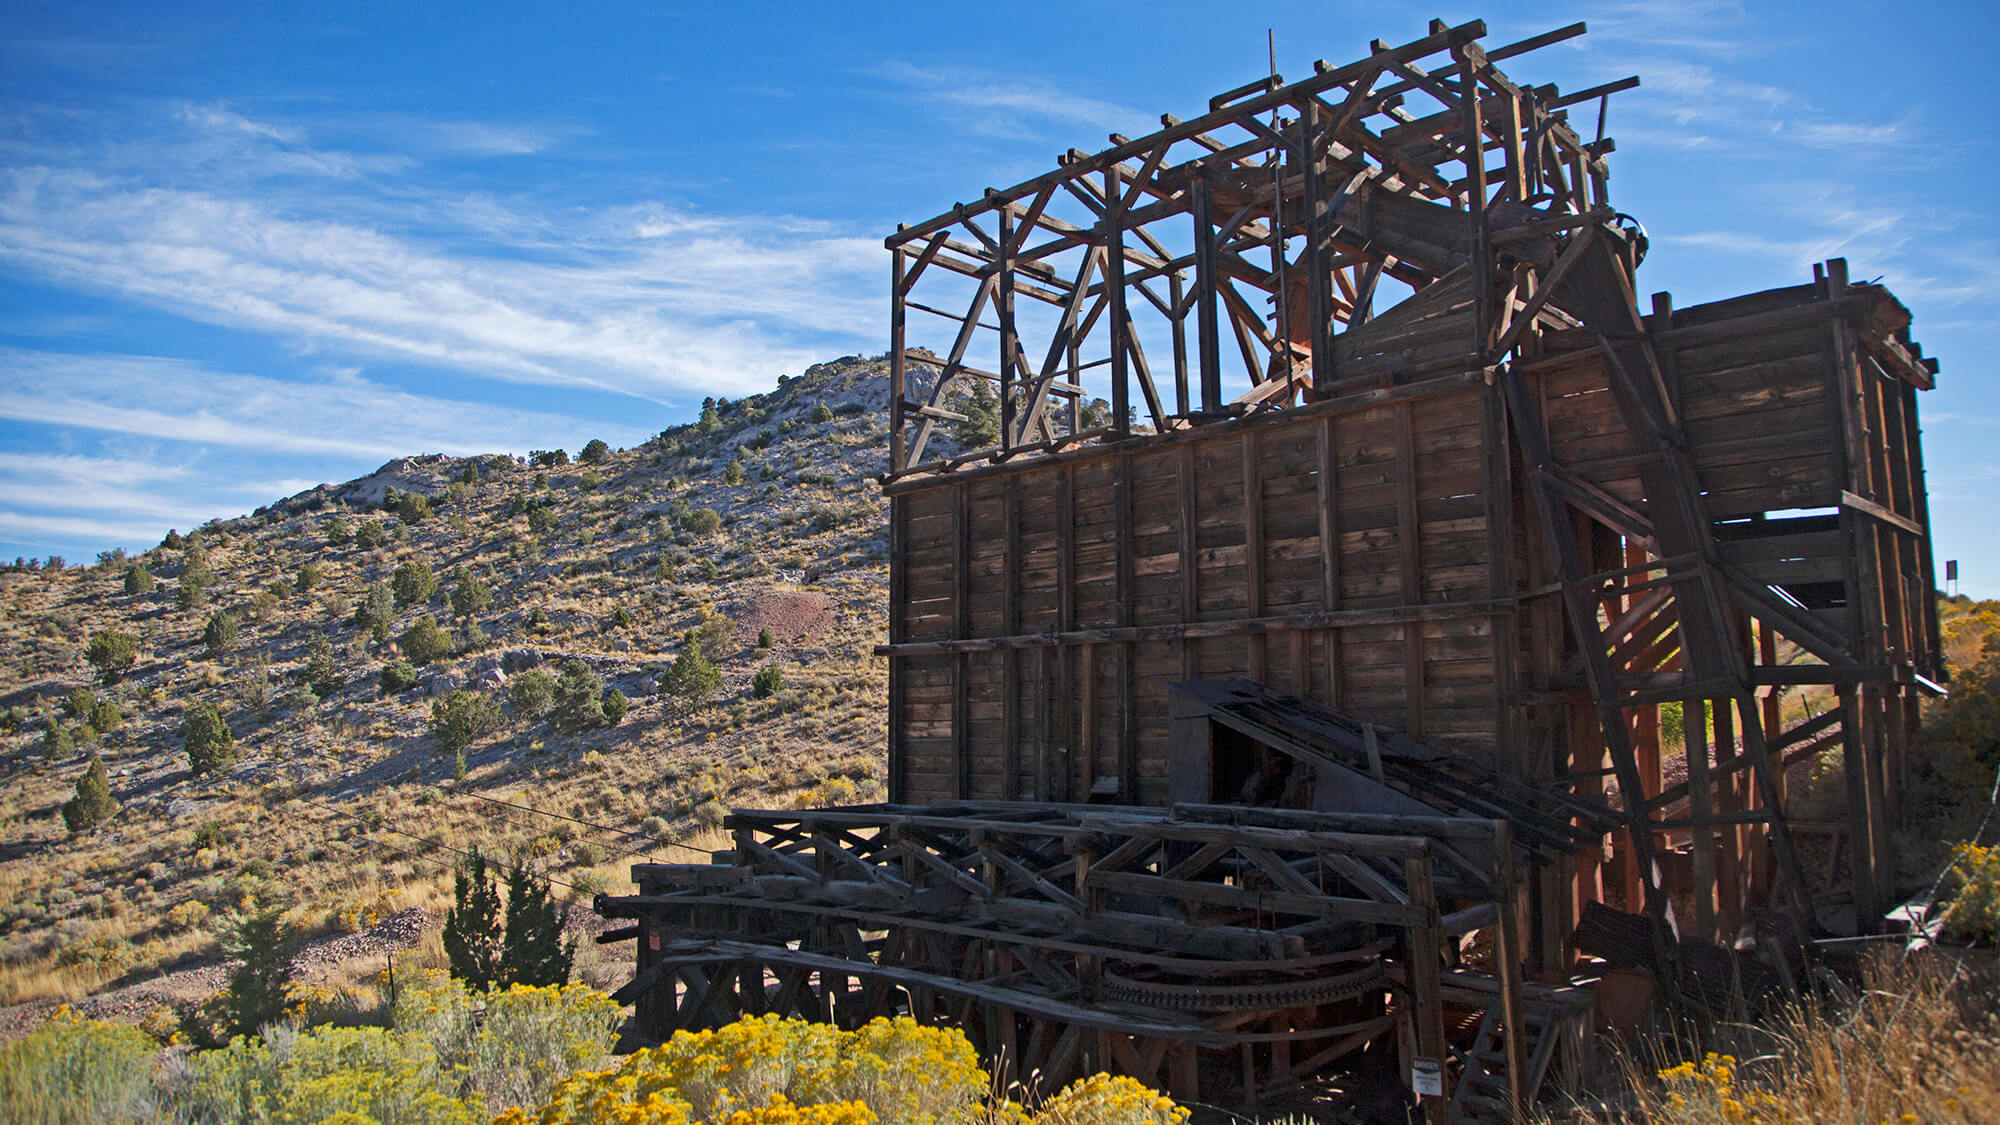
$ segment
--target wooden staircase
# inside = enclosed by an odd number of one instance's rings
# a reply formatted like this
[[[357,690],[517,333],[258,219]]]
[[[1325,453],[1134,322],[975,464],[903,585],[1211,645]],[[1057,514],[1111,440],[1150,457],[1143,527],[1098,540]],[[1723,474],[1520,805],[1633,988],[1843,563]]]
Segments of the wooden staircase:
[[[1524,997],[1520,1057],[1526,1060],[1519,1088],[1521,1100],[1532,1106],[1546,1082],[1565,1043],[1578,1043],[1589,1034],[1594,1002],[1587,991],[1567,988],[1539,990]],[[1509,1076],[1509,1046],[1499,999],[1495,998],[1487,1008],[1478,1027],[1471,1049],[1463,1055],[1464,1066],[1449,1104],[1449,1118],[1454,1125],[1514,1121],[1520,1117],[1509,1109],[1515,1096]]]

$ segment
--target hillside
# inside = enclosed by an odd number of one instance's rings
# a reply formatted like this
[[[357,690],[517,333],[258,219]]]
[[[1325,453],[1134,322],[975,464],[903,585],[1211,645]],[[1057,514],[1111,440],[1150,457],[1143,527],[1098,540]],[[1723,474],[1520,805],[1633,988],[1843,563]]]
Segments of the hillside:
[[[401,458],[363,480],[313,489],[142,553],[64,569],[16,569],[0,575],[1,782],[6,792],[0,861],[0,1005],[81,996],[212,958],[229,915],[260,901],[288,904],[295,919],[321,933],[361,930],[415,907],[435,918],[448,897],[453,848],[530,856],[569,897],[622,887],[633,854],[671,859],[711,845],[724,805],[819,804],[880,796],[887,674],[871,647],[883,639],[887,582],[885,505],[871,479],[884,463],[886,366],[849,356],[624,451],[594,450],[590,463],[528,464],[509,456]],[[574,659],[632,703],[620,722],[565,733],[520,687]],[[462,689],[499,708],[496,723],[472,736],[461,765],[433,733],[433,706]],[[205,704],[217,707],[233,737],[234,762],[206,777],[191,774],[182,724]],[[660,675],[689,644],[700,644],[721,674],[721,689],[699,709],[658,691]],[[104,762],[117,813],[72,837],[60,812],[94,757]],[[110,685],[85,658],[91,640],[114,631],[137,638],[133,665]],[[630,947],[583,945],[586,976],[616,981]],[[420,665],[427,639],[409,631],[425,615],[450,632],[449,652]],[[751,679],[766,666],[780,670],[783,688],[759,697]],[[414,673],[410,687],[385,690],[384,671]],[[401,567],[405,598],[390,597]]]

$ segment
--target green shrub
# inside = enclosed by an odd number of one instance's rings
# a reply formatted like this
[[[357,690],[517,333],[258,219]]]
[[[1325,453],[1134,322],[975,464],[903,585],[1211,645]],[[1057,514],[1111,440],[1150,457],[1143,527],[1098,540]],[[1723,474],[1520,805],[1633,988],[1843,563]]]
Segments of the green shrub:
[[[381,548],[386,542],[386,527],[378,520],[364,520],[355,533],[354,540],[356,547],[365,550],[375,550]]]
[[[353,539],[355,533],[351,523],[344,515],[336,514],[327,519],[323,525],[323,531],[329,544],[334,545],[345,545]]]
[[[611,452],[608,444],[600,439],[592,439],[583,448],[578,457],[578,461],[585,464],[597,464],[608,460]]]
[[[66,826],[72,835],[87,832],[110,817],[118,808],[118,802],[111,796],[106,770],[101,760],[93,756],[85,773],[76,784],[74,797],[61,806],[61,813]]]
[[[158,1050],[151,1038],[137,1028],[82,1018],[64,1007],[28,1036],[0,1048],[0,1114],[16,1125],[83,1125],[89,1123],[141,1123],[158,1119],[153,1094],[154,1071]]]
[[[965,419],[956,423],[954,436],[962,446],[969,448],[984,448],[999,444],[999,402],[985,378],[973,378],[971,391],[960,401],[959,412],[965,415]]]
[[[554,513],[540,506],[529,509],[527,516],[527,521],[530,532],[537,536],[547,536],[555,531],[558,521]]]
[[[307,648],[308,656],[302,671],[303,681],[316,697],[323,699],[333,694],[344,684],[345,678],[334,655],[331,643],[323,634],[315,633],[309,638]]]
[[[570,659],[563,662],[554,690],[554,707],[551,717],[552,724],[559,733],[571,733],[604,725],[606,718],[602,703],[604,688],[601,678],[580,660]]]
[[[355,608],[353,622],[360,628],[368,632],[377,643],[387,639],[389,628],[394,618],[394,594],[388,583],[377,582],[370,585]]]
[[[755,648],[767,650],[774,646],[774,639],[773,635],[768,627],[764,627],[759,630]]]
[[[64,761],[75,754],[74,737],[58,722],[50,722],[40,742],[40,748],[45,758],[52,762]]]
[[[613,689],[606,692],[602,702],[602,709],[607,725],[619,725],[629,708],[629,699],[619,690]]]
[[[565,1077],[604,1062],[615,1038],[619,1006],[602,993],[581,984],[547,988],[515,984],[480,996],[469,992],[461,983],[425,973],[398,994],[394,1017],[398,1035],[435,1046],[442,1070],[460,1077],[460,1091],[467,1100],[477,1099],[489,1111],[520,1108],[531,1112],[550,1100]]]
[[[457,866],[454,881],[454,905],[447,911],[442,934],[442,943],[453,979],[476,991],[485,992],[499,982],[501,971],[500,958],[503,940],[500,894],[484,856],[476,849]]]
[[[401,609],[428,603],[438,590],[438,580],[429,567],[421,562],[412,561],[399,564],[392,573],[390,581],[397,609]]]
[[[106,630],[92,636],[86,647],[86,659],[96,670],[105,685],[115,684],[136,663],[139,639],[131,634],[115,630]]]
[[[784,688],[785,682],[782,670],[776,663],[763,665],[753,676],[752,687],[754,698],[765,698],[773,695]]]
[[[413,492],[404,492],[397,497],[394,510],[399,518],[406,524],[414,524],[429,519],[433,514],[429,500],[425,495]]]
[[[89,725],[97,731],[106,733],[119,729],[124,723],[124,713],[115,700],[107,697],[96,701],[91,708],[88,718]]]
[[[661,693],[678,702],[684,712],[691,713],[706,705],[721,688],[721,673],[706,658],[699,644],[691,640],[685,643],[673,662],[661,675],[660,684]]]
[[[540,668],[532,668],[517,675],[509,685],[509,699],[516,713],[531,720],[537,720],[548,714],[555,704],[556,679]]]
[[[375,1027],[324,1027],[284,1037],[282,1049],[251,1039],[239,1039],[218,1050],[199,1052],[190,1059],[193,1073],[184,1099],[196,1122],[302,1122],[350,1125],[390,1122],[430,1125],[485,1125],[491,1118],[482,1105],[457,1097],[457,1078],[440,1063],[436,1046],[424,1040]]]
[[[301,593],[307,592],[321,584],[324,577],[324,569],[319,563],[309,562],[302,565],[298,571],[294,589]]]
[[[745,475],[743,466],[741,462],[732,460],[725,466],[724,477],[725,484],[732,486],[737,486],[743,483]]]
[[[62,700],[61,707],[64,714],[70,718],[87,720],[90,713],[97,703],[97,695],[87,687],[78,687],[69,692]]]
[[[191,851],[200,851],[206,849],[220,849],[228,844],[230,836],[227,828],[221,821],[205,821],[194,830],[190,844]]]
[[[461,617],[468,617],[489,607],[492,602],[492,594],[486,583],[467,567],[461,566],[454,573],[454,587],[450,597],[450,603],[454,613]]]
[[[153,593],[158,582],[142,562],[130,568],[125,574],[123,587],[125,594],[135,596]]]
[[[225,611],[218,611],[210,616],[202,634],[202,640],[210,656],[220,655],[234,648],[238,637],[239,627],[235,617]]]
[[[443,752],[455,754],[470,746],[478,737],[497,725],[499,718],[498,707],[482,693],[465,690],[454,690],[442,698],[433,701],[431,708],[432,732]]]
[[[683,530],[692,535],[704,538],[712,536],[718,532],[722,525],[722,517],[713,508],[703,507],[694,509],[683,516],[680,522]]]
[[[822,423],[831,421],[834,416],[832,409],[826,402],[822,401],[816,403],[810,415],[810,420],[815,423]]]
[[[187,571],[182,576],[176,586],[176,607],[183,612],[193,612],[203,607],[206,603],[206,575]]]
[[[615,609],[610,621],[612,628],[628,628],[633,625],[635,620],[631,614],[621,606]]]
[[[224,1034],[216,1037],[259,1035],[265,1026],[283,1020],[288,1002],[287,989],[295,975],[292,960],[299,935],[277,909],[267,908],[249,913],[239,921],[223,945],[228,957],[238,961],[224,990],[202,1006],[205,1025]]]
[[[397,642],[408,660],[421,666],[445,659],[451,654],[452,644],[449,632],[442,628],[428,615],[420,616],[402,635]]]
[[[396,694],[406,691],[415,685],[418,673],[416,667],[407,661],[397,660],[385,664],[379,675],[380,692],[385,695]]]
[[[181,733],[191,772],[197,776],[222,771],[234,762],[233,737],[217,706],[212,703],[198,703],[188,707],[182,722]]]
[[[501,982],[508,985],[559,986],[569,983],[577,940],[563,941],[564,912],[553,902],[547,882],[532,876],[523,864],[516,864],[509,873],[504,935],[501,954]]]
[[[1943,920],[1946,931],[1965,941],[2000,947],[2000,845],[1988,847],[1969,842],[1956,845],[1950,874],[1955,894]]]

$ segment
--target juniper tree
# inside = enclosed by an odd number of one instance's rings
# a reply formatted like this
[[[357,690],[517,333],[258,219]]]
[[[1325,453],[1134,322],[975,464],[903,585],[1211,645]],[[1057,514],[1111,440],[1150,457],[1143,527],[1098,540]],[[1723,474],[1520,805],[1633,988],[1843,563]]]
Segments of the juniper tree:
[[[405,656],[416,665],[426,665],[444,659],[450,655],[452,646],[450,634],[442,628],[428,614],[419,617],[399,639],[399,644]]]
[[[679,701],[684,712],[693,712],[703,706],[721,689],[721,673],[706,657],[699,642],[690,637],[672,663],[661,675],[660,686],[661,692]]]
[[[150,593],[156,588],[157,581],[143,563],[136,564],[126,572],[124,580],[124,592],[128,595],[142,595]]]
[[[354,615],[355,624],[368,631],[377,643],[387,639],[389,627],[394,615],[394,595],[388,583],[378,582],[370,586],[357,606]]]
[[[136,662],[139,640],[131,634],[115,630],[107,630],[93,635],[86,648],[86,660],[96,668],[104,684],[115,684]]]
[[[305,684],[317,698],[323,699],[331,695],[343,685],[345,678],[333,653],[331,644],[324,635],[315,633],[308,641],[307,649],[308,655],[302,673]]]
[[[604,725],[606,718],[602,705],[603,685],[601,678],[580,660],[569,659],[561,667],[554,693],[554,708],[551,718],[552,724],[559,733],[571,733]]]
[[[556,680],[541,668],[527,670],[515,678],[509,686],[509,698],[516,714],[531,720],[538,720],[549,713],[554,705],[556,689]]]
[[[454,587],[450,596],[450,603],[454,613],[461,617],[468,617],[489,607],[492,601],[491,589],[469,567],[461,566],[454,573]]]
[[[429,567],[422,562],[410,561],[397,566],[391,576],[391,585],[394,595],[396,607],[400,609],[428,603],[435,594],[438,587],[438,580]]]
[[[202,635],[202,640],[210,655],[218,655],[233,648],[238,636],[239,628],[234,616],[224,611],[218,611],[210,616]]]
[[[454,906],[447,912],[442,939],[452,977],[463,982],[471,989],[485,992],[501,980],[501,955],[504,940],[498,887],[482,854],[476,849],[459,867],[454,880]]]
[[[61,813],[66,826],[72,835],[87,832],[117,812],[118,802],[111,796],[106,769],[101,760],[93,756],[85,773],[77,781],[73,798],[62,805]]]
[[[292,960],[297,944],[297,933],[276,908],[265,908],[243,917],[225,945],[225,953],[242,962],[231,974],[226,989],[219,997],[214,1012],[228,1035],[257,1035],[265,1026],[282,1020],[289,1001],[287,993],[295,974]]]
[[[191,772],[197,776],[221,771],[234,761],[233,737],[217,706],[212,703],[198,703],[188,708],[183,720],[181,732]]]
[[[517,863],[509,873],[504,935],[501,956],[501,983],[537,986],[561,986],[569,982],[576,945],[575,939],[563,942],[563,913],[555,904],[545,883],[531,875],[523,864]]]

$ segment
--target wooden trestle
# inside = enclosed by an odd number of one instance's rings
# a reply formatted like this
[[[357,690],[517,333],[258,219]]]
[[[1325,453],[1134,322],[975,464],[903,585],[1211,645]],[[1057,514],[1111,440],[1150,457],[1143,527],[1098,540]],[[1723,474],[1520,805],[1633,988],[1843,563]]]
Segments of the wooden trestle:
[[[959,1026],[1007,1078],[1054,1088],[1102,1068],[1131,1074],[1185,1098],[1255,1105],[1403,1024],[1418,1055],[1444,1060],[1446,1005],[1490,1013],[1490,1026],[1526,1027],[1531,1006],[1548,1034],[1489,1037],[1487,1048],[1503,1088],[1466,1092],[1474,1102],[1533,1097],[1561,1021],[1582,1014],[1521,981],[1522,939],[1510,903],[1524,858],[1505,819],[1337,814],[1214,806],[1151,808],[1010,804],[879,805],[803,812],[735,812],[728,823],[737,843],[709,865],[637,865],[638,895],[598,898],[601,915],[637,919],[638,975],[618,996],[636,1005],[639,1031],[655,1038],[765,1012],[854,1024],[895,1011]],[[1481,926],[1495,930],[1498,977],[1443,973],[1448,942]]]
[[[638,867],[641,894],[602,907],[640,920],[640,1017],[656,1033],[766,1008],[850,1020],[900,1009],[956,1019],[1002,1062],[1060,1077],[1107,1065],[1210,1099],[1266,1094],[1409,1013],[1418,1054],[1439,1053],[1441,943],[1475,921],[1499,949],[1493,1018],[1474,1043],[1460,1109],[1476,1116],[1497,1082],[1532,1097],[1543,1039],[1522,971],[1570,968],[1572,931],[1587,905],[1612,902],[1650,918],[1655,973],[1678,980],[1670,955],[1784,909],[1802,933],[1829,901],[1851,900],[1858,928],[1875,928],[1897,890],[1891,832],[1914,751],[1918,695],[1943,683],[1916,399],[1936,378],[1894,296],[1827,262],[1810,283],[1679,309],[1662,293],[1642,312],[1635,279],[1647,238],[1609,199],[1608,96],[1638,79],[1571,93],[1513,82],[1495,64],[1584,33],[1581,24],[1490,50],[1476,21],[1429,34],[1289,83],[1274,75],[1211,99],[1208,110],[984,195],[891,235],[889,738],[889,806],[799,814],[736,813],[737,847],[713,867]],[[1785,816],[1787,766],[1840,747],[1849,809],[1841,825],[1796,825]],[[1805,830],[1846,837],[1847,876],[1800,861]],[[1786,690],[1831,686],[1832,710],[1787,716]],[[1684,715],[1682,746],[1661,745],[1673,708]],[[1426,786],[1430,760],[1408,746],[1454,755]],[[992,402],[997,439],[968,422]],[[1678,758],[1686,780],[1663,785],[1663,760]],[[1568,114],[1595,105],[1587,141]],[[1240,698],[1200,692],[1244,680]]]

